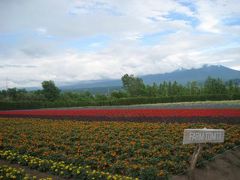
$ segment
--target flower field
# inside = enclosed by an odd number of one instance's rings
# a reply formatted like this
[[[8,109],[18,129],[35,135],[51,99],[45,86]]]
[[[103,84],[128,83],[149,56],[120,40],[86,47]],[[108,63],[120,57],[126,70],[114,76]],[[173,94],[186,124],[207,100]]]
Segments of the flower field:
[[[239,117],[240,115],[240,110],[238,109],[146,109],[142,108],[144,109],[82,109],[70,110],[66,109],[61,110],[54,109],[56,110],[20,110],[4,111],[0,111],[1,116],[2,115],[28,115],[45,116],[43,115],[50,116],[84,116],[82,117],[89,116],[98,116],[102,117],[106,116],[113,117],[123,117],[121,116],[130,117],[165,117],[219,117]]]
[[[182,145],[183,130],[189,128],[220,128],[225,129],[225,142],[222,144],[206,144],[198,163],[200,167],[202,161],[211,159],[215,155],[240,144],[240,128],[239,124],[216,123],[217,124],[201,123],[192,123],[128,122],[121,121],[117,122],[101,121],[83,121],[57,120],[18,118],[0,118],[0,158],[15,163],[21,164],[40,171],[47,172],[66,178],[89,179],[130,179],[134,178],[145,179],[149,178],[156,179],[185,172],[194,149],[194,145]],[[238,116],[239,110],[235,111],[227,111],[230,113],[221,114],[221,116]],[[141,111],[147,118],[147,111]],[[219,112],[210,110],[208,113],[213,112]]]
[[[240,109],[158,109],[140,108],[135,109],[65,109],[43,110],[24,110],[0,111],[0,117],[27,117],[36,118],[65,119],[67,118],[84,120],[91,121],[97,120],[98,121],[132,121],[163,122],[203,122],[214,123],[218,122],[233,123],[240,123]]]

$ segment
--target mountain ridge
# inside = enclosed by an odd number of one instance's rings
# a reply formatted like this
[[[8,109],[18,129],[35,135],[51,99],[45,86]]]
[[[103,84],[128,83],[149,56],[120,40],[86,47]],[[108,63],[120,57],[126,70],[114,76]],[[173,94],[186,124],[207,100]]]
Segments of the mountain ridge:
[[[165,73],[161,74],[152,74],[140,76],[139,77],[143,79],[144,83],[149,85],[155,83],[159,84],[163,82],[164,81],[172,81],[170,82],[176,81],[181,84],[185,84],[190,81],[204,82],[207,78],[209,76],[213,77],[214,78],[220,78],[225,81],[233,79],[240,79],[240,71],[236,70],[220,65],[205,65],[199,68],[185,69],[179,69],[172,72]],[[121,89],[122,83],[120,79],[106,79],[104,80],[97,80],[81,81],[65,86],[61,86],[59,87],[63,90],[90,90],[96,88],[100,88],[101,90],[111,88],[111,90],[117,89]]]

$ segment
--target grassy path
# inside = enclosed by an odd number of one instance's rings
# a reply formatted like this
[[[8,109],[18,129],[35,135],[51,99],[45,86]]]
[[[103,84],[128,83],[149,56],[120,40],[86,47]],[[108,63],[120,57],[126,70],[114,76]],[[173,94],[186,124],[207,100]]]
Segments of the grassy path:
[[[187,108],[185,109],[204,108],[218,108],[222,109],[227,108],[235,108],[240,109],[240,100],[227,100],[223,101],[205,101],[187,102],[183,102],[169,103],[165,103],[147,104],[127,105],[118,105],[108,106],[95,106],[79,107],[53,108],[44,108],[47,109],[90,109],[94,108],[95,109],[113,109],[117,108],[124,109],[147,108],[152,108],[171,109],[182,109]]]

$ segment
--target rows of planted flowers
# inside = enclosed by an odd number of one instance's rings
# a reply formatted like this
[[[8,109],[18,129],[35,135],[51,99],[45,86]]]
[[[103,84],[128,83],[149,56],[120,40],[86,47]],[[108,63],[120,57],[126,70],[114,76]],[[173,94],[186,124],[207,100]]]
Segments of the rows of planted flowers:
[[[32,176],[26,173],[24,169],[20,168],[17,168],[6,165],[0,165],[0,180],[17,180],[15,179],[20,180],[38,180],[36,179],[43,180],[52,180],[52,178],[48,177],[50,178],[37,178],[37,176]]]
[[[203,122],[214,123],[218,122],[233,123],[240,123],[240,109],[148,109],[112,109],[90,109],[83,109],[58,109],[52,110],[48,109],[42,110],[22,110],[4,111],[0,111],[0,117],[28,117],[32,118],[34,117],[43,118],[62,119],[67,118],[84,120],[93,121],[97,120],[100,121],[131,121],[142,122],[146,121],[150,122],[190,122]],[[179,121],[179,117],[181,120]]]
[[[115,180],[120,179],[131,180],[134,178],[124,176],[116,175],[112,175],[108,173],[99,171],[93,170],[88,166],[82,167],[83,166],[78,166],[71,164],[67,164],[63,161],[58,162],[51,160],[42,159],[32,156],[25,154],[25,155],[17,153],[16,151],[10,150],[0,150],[0,158],[4,160],[6,160],[12,163],[16,163],[24,166],[28,166],[29,168],[38,170],[42,172],[51,172],[52,174],[61,176],[65,178],[73,178],[71,177],[78,179],[103,179],[101,180],[107,179],[111,180],[111,179]],[[23,176],[27,177],[28,175],[25,174],[23,170],[19,173],[19,176]],[[12,178],[14,177],[14,173],[10,173],[12,174]],[[24,179],[21,177],[19,177],[19,179]]]
[[[189,159],[194,149],[194,145],[182,145],[182,138],[184,129],[189,128],[222,128],[226,130],[225,135],[225,143],[221,144],[211,144],[205,145],[200,161],[212,158],[215,155],[240,144],[240,126],[227,124],[212,124],[172,123],[173,124],[159,123],[113,122],[98,122],[70,121],[58,121],[35,119],[12,119],[0,118],[0,135],[1,159],[13,160],[7,156],[13,156],[14,161],[42,171],[48,171],[64,177],[74,177],[78,176],[79,167],[81,176],[91,176],[94,174],[96,179],[101,179],[99,176],[112,179],[120,177],[115,174],[143,179],[147,177],[161,177],[184,172],[188,166]],[[21,161],[25,158],[26,162]]]
[[[0,111],[0,115],[23,115],[52,116],[103,116],[120,117],[124,116],[129,117],[137,117],[141,116],[148,117],[158,117],[156,116],[163,117],[208,117],[240,117],[240,109],[75,109],[77,110],[67,109],[63,110],[57,109],[53,110],[49,110],[45,109],[47,110],[18,110],[4,111]]]

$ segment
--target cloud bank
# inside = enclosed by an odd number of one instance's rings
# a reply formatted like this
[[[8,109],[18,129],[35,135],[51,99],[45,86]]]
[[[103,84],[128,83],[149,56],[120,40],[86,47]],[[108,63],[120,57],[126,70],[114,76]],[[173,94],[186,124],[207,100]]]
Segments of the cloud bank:
[[[0,6],[0,88],[4,88],[7,77],[10,87],[20,87],[39,86],[43,80],[54,80],[58,84],[68,83],[81,80],[119,78],[126,73],[139,75],[169,72],[181,68],[199,67],[205,64],[220,64],[240,70],[240,8],[238,0],[162,0],[158,1],[152,0],[147,1],[143,0],[119,0],[113,1],[105,0],[1,0]]]

